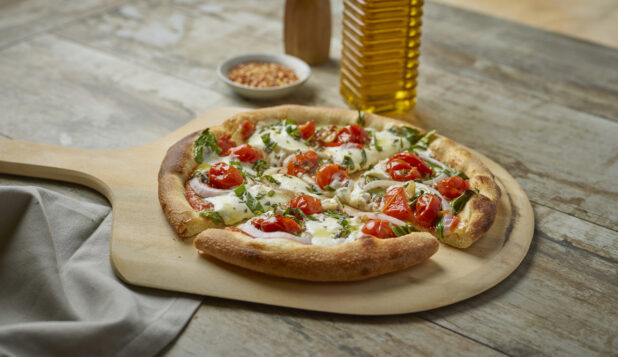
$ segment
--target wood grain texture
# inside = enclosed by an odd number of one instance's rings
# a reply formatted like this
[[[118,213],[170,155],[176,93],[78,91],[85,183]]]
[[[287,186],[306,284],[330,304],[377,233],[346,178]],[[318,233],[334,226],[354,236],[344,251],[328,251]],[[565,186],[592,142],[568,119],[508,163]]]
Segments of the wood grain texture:
[[[348,318],[208,298],[185,332],[164,354],[169,356],[221,354],[241,349],[249,355],[311,354],[312,349],[331,355],[380,355],[382,350],[408,355],[409,346],[434,342],[435,354],[453,354],[457,344],[472,345],[471,351],[485,350],[516,355],[613,355],[618,350],[616,320],[616,251],[617,243],[615,199],[616,191],[609,178],[617,176],[616,121],[618,117],[616,50],[445,6],[426,3],[422,38],[419,95],[415,121],[424,127],[435,127],[446,135],[479,150],[511,171],[532,199],[537,221],[536,242],[522,266],[506,281],[478,297],[429,313],[386,318]],[[257,51],[282,52],[282,3],[257,1],[158,1],[135,1],[52,28],[51,35],[39,36],[0,51],[0,58],[8,52],[11,60],[0,60],[0,86],[8,82],[16,85],[0,87],[2,108],[0,136],[58,144],[62,132],[73,139],[65,145],[95,148],[118,148],[141,144],[185,123],[196,112],[219,105],[262,106],[286,102],[313,105],[345,106],[338,93],[338,59],[340,51],[340,1],[333,1],[333,37],[330,62],[313,70],[313,76],[302,90],[282,101],[262,103],[245,101],[231,94],[214,76],[215,66],[228,56]],[[106,69],[97,77],[97,70],[66,57],[39,42],[64,42],[86,62],[93,60]],[[134,94],[130,101],[106,100],[105,94],[88,101],[86,83],[98,94],[124,90]],[[165,107],[170,122],[160,118],[135,133],[133,121],[158,112]],[[79,114],[94,117],[95,126],[74,119]],[[286,333],[293,343],[287,343],[270,332]],[[128,68],[143,75],[115,76]],[[47,66],[39,66],[30,51],[42,57]],[[47,187],[61,190],[66,186],[52,181]],[[11,177],[0,183],[14,184],[23,180]],[[114,125],[107,126],[104,113],[108,112]],[[223,98],[208,102],[212,91]],[[441,337],[451,331],[462,338]],[[169,85],[165,95],[159,89],[162,83]],[[419,317],[424,331],[417,335]],[[177,87],[183,95],[170,95]]]

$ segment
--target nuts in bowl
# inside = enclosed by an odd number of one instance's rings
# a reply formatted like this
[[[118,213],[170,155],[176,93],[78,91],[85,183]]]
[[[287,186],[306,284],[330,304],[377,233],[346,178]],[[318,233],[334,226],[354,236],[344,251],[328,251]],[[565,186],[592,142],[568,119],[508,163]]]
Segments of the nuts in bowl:
[[[291,93],[303,84],[309,77],[311,72],[309,66],[298,58],[286,55],[252,54],[230,58],[218,66],[217,71],[220,78],[238,94],[245,97],[256,99],[272,99],[282,97]]]

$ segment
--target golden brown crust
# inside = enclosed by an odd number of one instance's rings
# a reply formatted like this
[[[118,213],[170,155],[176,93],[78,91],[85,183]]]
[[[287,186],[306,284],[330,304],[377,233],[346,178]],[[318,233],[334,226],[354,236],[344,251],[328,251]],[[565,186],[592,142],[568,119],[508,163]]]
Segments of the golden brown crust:
[[[404,269],[426,260],[438,250],[439,244],[436,238],[429,233],[419,232],[396,238],[380,239],[366,235],[353,242],[346,243],[333,247],[305,245],[300,243],[277,239],[254,239],[240,233],[218,229],[209,229],[198,235],[193,243],[201,254],[207,254],[229,263],[252,270],[276,276],[312,281],[352,281],[365,279]]]
[[[448,244],[460,248],[467,248],[482,236],[492,226],[497,210],[497,203],[501,193],[493,175],[486,166],[466,149],[448,138],[440,136],[430,143],[430,148],[438,160],[447,163],[453,168],[466,174],[470,180],[470,188],[478,190],[479,194],[472,197],[458,215],[460,222],[457,229],[444,237],[443,241]]]

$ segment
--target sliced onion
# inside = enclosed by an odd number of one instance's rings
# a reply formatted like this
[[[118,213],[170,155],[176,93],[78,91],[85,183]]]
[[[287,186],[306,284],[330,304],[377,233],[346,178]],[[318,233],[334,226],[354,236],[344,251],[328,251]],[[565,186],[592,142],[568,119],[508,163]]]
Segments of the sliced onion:
[[[265,232],[258,229],[249,221],[244,224],[238,228],[249,235],[255,238],[268,239],[291,239],[303,244],[311,244],[311,237],[301,237],[293,235],[289,233],[280,231],[270,232]]]
[[[232,190],[223,189],[219,189],[211,187],[202,182],[199,177],[195,177],[189,181],[191,188],[200,196],[205,198],[223,195],[228,193],[232,191]]]
[[[443,180],[443,179],[448,177],[446,174],[442,173],[441,174],[434,178],[429,180],[423,181],[423,184],[428,185],[432,185],[432,186],[438,183]]]
[[[421,153],[417,153],[419,157],[423,158],[422,159],[432,163],[433,164],[437,166],[439,166],[444,169],[450,169],[445,164],[441,162],[426,155]]]
[[[357,216],[361,217],[364,216],[371,219],[376,219],[385,220],[390,222],[396,225],[403,225],[407,224],[403,221],[398,219],[382,213],[370,212],[365,212],[357,210],[348,206],[344,206],[344,212],[352,216]]]
[[[402,187],[405,183],[406,182],[402,182],[393,180],[376,180],[368,183],[363,186],[364,190],[369,190],[380,187],[388,187],[396,185],[401,185]]]

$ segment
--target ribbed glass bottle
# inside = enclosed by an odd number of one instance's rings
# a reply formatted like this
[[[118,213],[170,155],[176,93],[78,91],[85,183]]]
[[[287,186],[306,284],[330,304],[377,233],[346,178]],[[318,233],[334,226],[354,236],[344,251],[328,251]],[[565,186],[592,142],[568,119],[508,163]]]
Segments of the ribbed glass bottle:
[[[340,93],[351,107],[368,112],[391,113],[397,114],[406,112],[413,108],[416,102],[416,90],[423,0],[344,0],[341,68],[340,77]]]

